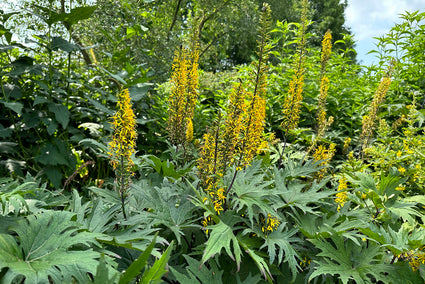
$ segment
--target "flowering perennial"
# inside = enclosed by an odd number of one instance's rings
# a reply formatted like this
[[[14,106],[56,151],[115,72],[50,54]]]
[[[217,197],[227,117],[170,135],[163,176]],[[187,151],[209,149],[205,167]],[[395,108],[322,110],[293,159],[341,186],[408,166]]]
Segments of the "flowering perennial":
[[[325,167],[318,172],[318,177],[317,177],[319,180],[322,179],[327,171],[327,168],[326,168],[329,164],[329,162],[333,157],[335,153],[335,148],[336,144],[332,143],[329,145],[329,149],[326,149],[326,146],[322,145],[318,146],[314,153],[313,152],[313,157],[316,161],[320,161],[319,165]]]
[[[323,72],[326,67],[326,66],[331,54],[332,42],[331,44],[332,37],[331,32],[328,30],[325,34],[323,39],[322,42],[321,64],[321,66]]]
[[[115,171],[119,192],[121,197],[124,219],[126,219],[126,215],[124,206],[125,200],[125,193],[129,185],[131,176],[134,174],[132,168],[134,164],[131,156],[135,153],[137,135],[135,115],[132,109],[131,98],[128,89],[125,89],[118,94],[117,106],[118,110],[112,118],[113,133],[112,140],[109,144],[109,150],[110,162]]]
[[[404,252],[397,257],[402,258],[408,261],[410,266],[411,266],[413,271],[417,271],[418,270],[420,265],[423,264],[425,264],[425,252],[423,251],[424,247],[422,247],[416,250],[411,250]]]
[[[137,135],[136,130],[136,124],[135,115],[132,109],[131,99],[127,88],[118,94],[117,111],[112,118],[113,133],[112,140],[109,144],[109,155],[111,159],[110,162],[114,169],[118,174],[118,176],[124,175],[131,176],[133,174],[131,169],[134,163],[131,157],[135,152]]]
[[[193,129],[192,120],[194,115],[194,111],[197,100],[198,94],[197,90],[199,85],[198,72],[198,63],[199,55],[198,46],[195,42],[190,49],[183,47],[175,53],[173,65],[173,72],[171,78],[172,86],[172,90],[169,97],[167,129],[172,143],[176,145],[183,145],[187,142],[189,138],[193,137]]]
[[[384,99],[389,89],[391,82],[390,76],[392,71],[390,66],[386,76],[382,79],[376,91],[371,104],[369,110],[368,114],[363,117],[362,122],[362,132],[360,138],[363,142],[362,146],[364,150],[369,143],[369,141],[372,137],[373,131],[377,117],[378,110]]]
[[[305,35],[308,23],[307,18],[308,4],[308,0],[303,0],[302,4],[303,10],[302,9],[301,24],[302,22],[301,28],[299,32],[299,39],[297,49],[298,51],[295,58],[294,63],[294,74],[289,84],[289,88],[288,93],[284,100],[283,111],[283,120],[281,125],[285,133],[289,132],[297,127],[300,116],[301,107],[302,99],[303,99],[302,94],[304,85],[305,57],[305,49],[306,39]]]
[[[337,209],[338,213],[342,207],[343,207],[347,200],[347,190],[346,192],[347,186],[347,182],[345,178],[344,177],[339,180],[338,193],[337,192],[335,201],[338,205]]]
[[[260,46],[259,56],[259,60],[253,63],[251,83],[253,84],[253,92],[246,90],[243,83],[236,84],[230,93],[223,124],[220,123],[221,116],[217,126],[211,131],[204,135],[204,143],[201,147],[200,157],[198,160],[198,169],[204,190],[208,193],[215,210],[219,214],[223,211],[226,198],[226,194],[231,185],[226,189],[224,188],[221,180],[227,169],[232,165],[236,165],[236,172],[242,169],[249,164],[263,145],[263,134],[265,117],[267,78],[267,65],[268,55],[270,48],[269,43],[268,28],[264,28],[267,24],[267,20],[270,16],[270,9],[267,5],[260,20],[260,24],[262,28],[259,42]]]
[[[331,50],[332,46],[331,41],[332,37],[329,29],[325,34],[324,38],[322,42],[321,64],[320,81],[320,92],[318,100],[317,122],[318,126],[317,137],[315,141],[320,140],[324,135],[326,129],[331,125],[333,121],[333,117],[326,118],[326,102],[328,94],[329,85],[330,85],[329,79],[326,75],[326,66],[331,54]]]

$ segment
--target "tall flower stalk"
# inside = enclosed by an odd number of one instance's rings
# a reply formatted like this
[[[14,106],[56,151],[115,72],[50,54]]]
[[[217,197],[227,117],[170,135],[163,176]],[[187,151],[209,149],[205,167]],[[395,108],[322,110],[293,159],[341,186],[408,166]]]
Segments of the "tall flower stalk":
[[[172,66],[173,70],[171,78],[172,88],[168,103],[168,113],[167,128],[171,142],[178,147],[180,146],[184,148],[187,143],[193,138],[193,122],[194,112],[198,96],[199,79],[198,78],[198,70],[199,50],[197,42],[195,39],[191,39],[189,47],[182,47],[175,52],[174,61]]]
[[[329,165],[330,161],[333,157],[335,153],[335,149],[336,145],[337,144],[331,143],[327,149],[325,145],[319,145],[313,154],[313,157],[316,162],[319,162],[319,166],[324,168],[322,168],[318,173],[317,171],[316,178],[321,181],[324,177],[328,169],[327,168]]]
[[[117,108],[117,112],[113,115],[112,120],[113,131],[112,140],[109,144],[109,150],[110,162],[115,172],[119,192],[121,199],[124,218],[126,219],[125,202],[126,193],[131,181],[131,177],[135,174],[132,169],[134,163],[131,156],[135,153],[137,135],[136,128],[136,122],[135,115],[132,109],[132,105],[130,95],[128,89],[125,89],[118,94]]]
[[[373,133],[377,119],[378,119],[377,115],[379,108],[383,102],[391,84],[391,76],[393,67],[391,63],[386,73],[382,79],[375,93],[370,106],[368,114],[363,117],[362,122],[362,132],[360,136],[361,144],[363,150],[366,149],[369,143],[373,136]]]
[[[326,129],[333,121],[333,117],[326,118],[326,102],[330,83],[327,74],[326,70],[329,59],[330,59],[332,45],[331,40],[333,39],[329,30],[325,34],[322,43],[321,63],[320,78],[320,92],[318,102],[318,106],[317,119],[318,125],[317,138],[319,139],[323,136]]]
[[[302,96],[304,85],[305,59],[306,33],[308,25],[307,13],[308,11],[308,0],[302,0],[302,7],[301,26],[299,30],[298,36],[297,51],[295,57],[293,69],[294,73],[290,82],[288,93],[284,100],[283,111],[283,119],[281,126],[283,131],[284,143],[283,149],[278,162],[281,167],[283,153],[286,146],[286,142],[288,133],[297,127],[300,116],[301,106],[303,97]]]
[[[317,144],[323,137],[327,128],[333,123],[333,117],[331,116],[327,119],[326,102],[330,83],[326,68],[327,68],[327,64],[330,58],[332,45],[331,41],[332,37],[329,29],[325,34],[322,43],[321,61],[320,78],[320,87],[318,100],[317,123],[317,135],[308,151],[309,152],[313,151],[316,148]]]
[[[258,41],[259,48],[258,55],[258,61],[253,62],[250,79],[252,91],[247,91],[245,84],[241,81],[235,85],[230,94],[228,103],[226,107],[225,115],[223,125],[220,116],[217,126],[204,135],[204,141],[198,162],[198,169],[203,185],[204,190],[209,194],[210,200],[214,205],[214,209],[218,214],[225,209],[225,203],[226,197],[232,186],[238,171],[249,165],[262,145],[265,116],[267,80],[267,63],[270,49],[271,49],[269,33],[270,27],[270,7],[265,4],[260,20],[260,35]],[[236,170],[229,186],[225,189],[222,183],[222,178],[229,166],[236,166]]]

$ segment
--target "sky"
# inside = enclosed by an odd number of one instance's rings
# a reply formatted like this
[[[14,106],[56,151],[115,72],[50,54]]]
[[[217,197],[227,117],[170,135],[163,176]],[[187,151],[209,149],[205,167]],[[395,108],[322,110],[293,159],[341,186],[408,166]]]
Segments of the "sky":
[[[357,59],[364,65],[369,65],[376,61],[376,60],[373,54],[367,55],[367,52],[375,48],[375,44],[378,41],[372,38],[381,36],[387,33],[395,23],[401,23],[402,21],[398,15],[407,11],[412,12],[419,10],[425,13],[425,0],[348,0],[348,6],[345,12],[346,22],[346,26],[350,27],[356,42]]]

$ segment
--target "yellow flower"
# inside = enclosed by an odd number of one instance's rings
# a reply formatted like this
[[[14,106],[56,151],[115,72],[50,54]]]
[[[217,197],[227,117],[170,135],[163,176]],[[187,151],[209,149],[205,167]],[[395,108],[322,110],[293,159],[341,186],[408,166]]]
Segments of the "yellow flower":
[[[137,135],[136,130],[136,122],[134,113],[132,107],[130,95],[127,88],[118,94],[118,98],[117,105],[118,109],[112,118],[113,132],[112,140],[109,144],[109,155],[111,159],[110,162],[115,170],[119,172],[118,175],[124,174],[128,174],[132,175],[132,171],[131,169],[134,163],[131,157],[135,151]]]
[[[305,59],[305,52],[304,52],[306,41],[305,37],[308,24],[307,16],[308,8],[308,0],[302,0],[302,6],[301,27],[299,31],[298,38],[298,44],[297,49],[298,51],[293,62],[294,66],[294,74],[289,84],[289,89],[287,95],[284,100],[283,111],[283,119],[281,126],[285,132],[289,132],[297,127],[300,115],[302,100],[303,99],[302,94],[304,85]]]
[[[331,41],[332,37],[331,32],[328,30],[325,34],[323,39],[322,42],[322,48],[321,61],[322,67],[323,69],[326,65],[326,64],[330,57],[332,45]]]
[[[338,193],[337,192],[336,197],[335,201],[338,205],[337,209],[338,213],[342,207],[343,207],[347,200],[347,192],[345,191],[347,188],[347,182],[344,176],[339,180]]]
[[[343,153],[347,153],[350,146],[351,140],[351,138],[350,137],[346,137],[344,140],[343,151]]]
[[[284,119],[281,125],[285,132],[295,129],[297,127],[300,115],[302,99],[302,95],[304,83],[304,69],[298,69],[289,84],[289,88],[288,95],[284,98],[283,113]]]
[[[315,161],[320,161],[320,162],[319,166],[323,166],[326,168],[321,169],[318,173],[318,179],[322,179],[327,171],[327,167],[329,163],[330,159],[331,160],[335,153],[335,148],[336,144],[332,143],[331,143],[328,150],[327,148],[326,150],[326,146],[321,145],[317,148],[313,154],[313,157]]]
[[[192,119],[188,118],[187,117],[186,130],[186,140],[187,142],[191,142],[193,139],[193,126]]]
[[[171,93],[168,99],[168,110],[167,129],[172,143],[179,145],[189,142],[187,138],[193,137],[193,135],[188,137],[187,132],[191,126],[193,132],[193,126],[188,125],[193,120],[195,106],[197,101],[199,81],[198,76],[198,66],[199,52],[197,43],[195,41],[190,48],[183,47],[179,50],[175,52],[174,61],[172,66],[173,70],[171,77],[172,88]]]
[[[205,230],[205,232],[208,236],[209,231],[210,230],[206,229],[211,223],[212,225],[212,220],[211,216],[206,217],[204,216],[203,220],[201,222],[202,225],[204,230]]]
[[[400,185],[396,187],[396,190],[400,191],[404,191],[405,190],[405,186],[401,185]]]
[[[276,230],[280,224],[280,220],[277,217],[273,216],[269,213],[262,227],[262,231],[267,234],[272,232]]]
[[[214,205],[214,210],[218,213],[216,214],[220,215],[220,212],[224,210],[221,203],[217,202],[215,202]]]
[[[378,110],[384,99],[389,89],[391,82],[392,65],[390,66],[387,73],[383,78],[380,83],[375,93],[370,106],[368,114],[363,117],[362,124],[362,132],[360,138],[362,141],[362,148],[364,149],[369,145],[369,141],[372,137],[375,125],[377,118]]]
[[[403,175],[406,171],[407,170],[403,167],[399,167],[398,170],[400,173],[401,174]]]
[[[425,252],[421,251],[425,248],[422,247],[417,250],[410,250],[402,253],[400,256],[401,257],[408,261],[410,266],[411,266],[413,271],[417,271],[419,268],[420,264],[425,264]]]
[[[397,157],[401,157],[402,155],[402,151],[399,150],[396,155]]]

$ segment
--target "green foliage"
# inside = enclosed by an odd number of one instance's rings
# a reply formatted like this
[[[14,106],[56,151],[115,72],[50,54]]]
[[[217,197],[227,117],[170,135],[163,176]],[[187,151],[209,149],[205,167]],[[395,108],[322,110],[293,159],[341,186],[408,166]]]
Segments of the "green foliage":
[[[351,240],[346,241],[341,237],[333,237],[331,240],[333,244],[325,240],[320,240],[316,239],[311,241],[321,252],[317,256],[323,257],[323,260],[317,262],[317,268],[311,275],[309,279],[312,279],[320,275],[324,275],[328,274],[333,275],[339,275],[339,279],[345,284],[349,282],[349,280],[353,280],[357,283],[373,283],[372,280],[377,281],[382,281],[386,283],[389,281],[385,274],[390,272],[391,270],[389,266],[379,262],[382,252],[379,246],[370,244],[368,248],[364,243],[360,246],[356,244]]]
[[[423,89],[423,12],[402,14],[402,23],[394,26],[390,33],[378,39],[377,50],[379,65],[367,67],[356,64],[352,37],[344,25],[343,13],[346,1],[310,1],[310,25],[306,35],[304,92],[299,127],[285,138],[279,125],[284,120],[282,108],[293,74],[291,66],[296,58],[299,24],[300,0],[269,1],[276,24],[271,34],[273,44],[267,72],[267,102],[265,131],[257,158],[242,168],[228,167],[219,177],[225,200],[218,213],[199,179],[202,174],[197,166],[201,136],[221,122],[233,83],[258,81],[251,67],[243,64],[256,60],[255,44],[260,2],[252,0],[237,1],[171,0],[162,1],[102,0],[95,6],[85,6],[85,1],[24,1],[25,12],[0,12],[0,280],[4,283],[303,283],[398,283],[423,283],[425,278],[425,197],[424,192],[425,178]],[[194,119],[194,141],[183,151],[171,145],[166,132],[167,97],[173,87],[167,79],[175,49],[191,40],[195,29],[200,41],[200,89]],[[132,181],[124,195],[119,190],[107,156],[111,130],[109,117],[115,112],[116,92],[128,87],[137,119],[137,150],[130,158],[134,161]],[[393,83],[377,115],[379,127],[372,129],[374,136],[366,150],[358,147],[363,118],[384,71],[383,67],[395,55]],[[321,139],[317,139],[317,117],[321,72],[320,40],[327,28],[332,28],[334,43],[326,73],[330,80],[325,112],[335,119]],[[335,143],[335,155],[331,161],[314,160],[315,147]],[[24,43],[19,37],[25,28],[29,39]]]
[[[146,270],[143,275],[141,283],[159,283],[162,276],[166,273],[165,266],[170,256],[170,253],[174,247],[172,242],[168,248],[161,257],[161,258],[157,260],[151,268]],[[140,255],[138,259],[133,262],[126,271],[122,274],[118,283],[121,284],[128,283],[141,272],[139,271],[144,268],[147,264],[148,259],[155,245],[155,237],[152,242],[142,254]]]
[[[90,245],[98,243],[95,238],[100,236],[99,234],[87,232],[78,231],[78,226],[72,219],[74,214],[67,212],[61,212],[48,211],[34,215],[30,215],[19,221],[14,225],[9,227],[9,230],[16,233],[16,237],[6,234],[1,234],[1,253],[0,268],[7,268],[4,276],[4,280],[7,284],[18,278],[25,277],[25,283],[47,283],[49,277],[56,282],[64,281],[69,283],[73,277],[80,282],[86,282],[88,279],[86,273],[94,273],[93,269],[97,266],[97,258],[99,258],[99,253],[90,249]]]
[[[233,216],[232,211],[228,211],[223,214],[222,221],[217,224],[208,228],[212,230],[202,257],[202,263],[204,263],[210,258],[221,251],[224,248],[226,252],[236,263],[239,271],[241,259],[241,249],[239,245],[237,237],[234,235],[233,230],[238,228],[234,228],[238,220],[234,218],[231,219],[229,216]],[[224,219],[225,220],[231,223],[225,223]],[[231,248],[232,245],[233,251]]]
[[[183,256],[188,264],[186,270],[188,275],[184,274],[180,272],[174,268],[171,268],[171,271],[178,282],[182,283],[199,284],[203,283],[210,284],[217,284],[222,283],[223,271],[220,271],[216,265],[212,265],[212,269],[209,269],[205,266],[204,266],[196,260],[186,255]]]

